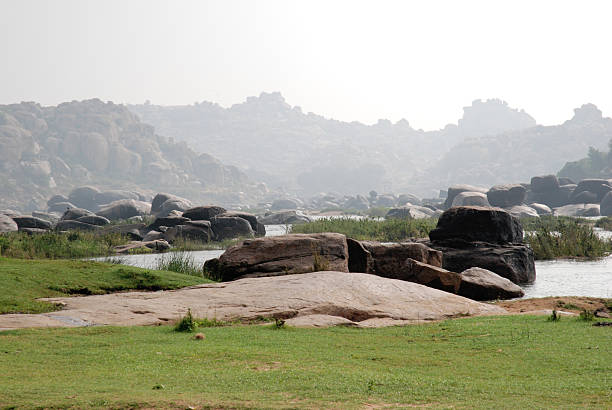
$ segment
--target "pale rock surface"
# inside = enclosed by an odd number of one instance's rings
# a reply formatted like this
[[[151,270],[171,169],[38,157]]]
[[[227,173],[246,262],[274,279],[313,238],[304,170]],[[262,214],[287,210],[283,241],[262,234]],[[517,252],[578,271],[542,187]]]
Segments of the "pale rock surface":
[[[259,278],[248,278],[226,283],[204,284],[172,291],[146,292],[132,292],[80,297],[48,298],[43,300],[64,305],[64,310],[42,314],[14,314],[0,315],[0,329],[35,327],[70,327],[88,325],[151,325],[176,321],[190,309],[195,317],[223,320],[254,320],[260,317],[290,319],[289,324],[311,326],[342,324],[369,327],[387,326],[468,316],[507,314],[503,308],[479,302],[410,282],[379,277],[370,274],[327,271],[293,275]]]

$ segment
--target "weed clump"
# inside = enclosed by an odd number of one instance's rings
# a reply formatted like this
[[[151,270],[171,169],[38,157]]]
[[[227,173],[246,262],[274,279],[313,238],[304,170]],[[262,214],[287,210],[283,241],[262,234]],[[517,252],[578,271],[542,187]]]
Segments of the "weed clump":
[[[188,309],[187,314],[183,317],[181,319],[175,326],[174,330],[178,332],[194,332],[198,326],[196,321],[193,317],[190,309]]]
[[[594,321],[595,319],[595,315],[593,311],[585,309],[584,309],[580,312],[579,316],[579,320],[586,321]]]
[[[163,270],[195,276],[203,276],[202,267],[197,264],[192,256],[184,252],[171,252],[164,255],[158,260],[156,268],[158,270]]]
[[[552,322],[556,322],[560,321],[561,317],[561,315],[556,311],[558,310],[553,310],[551,314],[547,319],[547,320]]]

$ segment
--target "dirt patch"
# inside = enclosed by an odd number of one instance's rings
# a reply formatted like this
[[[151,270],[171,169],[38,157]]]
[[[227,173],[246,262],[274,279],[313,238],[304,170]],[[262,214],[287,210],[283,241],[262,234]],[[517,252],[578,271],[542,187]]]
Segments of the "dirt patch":
[[[571,297],[552,297],[528,299],[523,299],[497,302],[496,305],[502,307],[512,314],[558,310],[573,312],[579,312],[584,309],[592,311],[602,308],[606,308],[610,301],[609,299],[588,297]]]

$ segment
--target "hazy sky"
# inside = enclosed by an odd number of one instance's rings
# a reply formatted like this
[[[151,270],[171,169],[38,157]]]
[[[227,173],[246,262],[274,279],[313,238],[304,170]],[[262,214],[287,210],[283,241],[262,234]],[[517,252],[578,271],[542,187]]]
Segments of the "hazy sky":
[[[612,23],[612,1],[511,0],[507,1],[377,1],[335,0],[277,1],[47,0],[0,0],[0,104],[34,100],[47,105],[69,100],[97,97],[118,102],[141,103],[148,99],[157,104],[188,104],[206,99],[227,106],[264,91],[281,91],[290,104],[333,118],[371,123],[382,117],[396,121],[404,116],[416,128],[435,129],[460,118],[463,106],[478,98],[502,98],[514,107],[523,108],[543,124],[559,123],[571,117],[573,108],[587,102],[595,103],[605,114],[612,117]]]

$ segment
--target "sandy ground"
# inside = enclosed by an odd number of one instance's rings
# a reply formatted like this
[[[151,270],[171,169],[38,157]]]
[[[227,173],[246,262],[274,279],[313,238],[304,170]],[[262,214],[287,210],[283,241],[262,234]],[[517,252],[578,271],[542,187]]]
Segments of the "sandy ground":
[[[497,302],[496,305],[502,307],[512,314],[549,314],[554,310],[574,313],[577,314],[584,309],[592,311],[606,307],[606,299],[601,298],[583,297],[577,297],[567,296],[565,297],[552,297],[528,299],[523,299]]]

